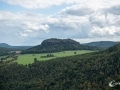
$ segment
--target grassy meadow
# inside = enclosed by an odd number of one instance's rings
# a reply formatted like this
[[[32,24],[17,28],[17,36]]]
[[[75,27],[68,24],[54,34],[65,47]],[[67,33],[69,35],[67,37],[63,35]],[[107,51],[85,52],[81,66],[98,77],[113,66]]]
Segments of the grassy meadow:
[[[30,64],[34,62],[34,58],[37,58],[37,60],[41,61],[53,59],[54,58],[63,57],[75,55],[88,53],[92,52],[94,51],[86,50],[76,50],[72,51],[64,51],[60,52],[50,53],[54,55],[54,57],[46,57],[42,58],[41,56],[47,56],[48,53],[40,54],[27,54],[19,55],[17,60],[13,62],[18,62],[20,64],[27,65],[25,64]],[[76,54],[75,53],[76,51]]]

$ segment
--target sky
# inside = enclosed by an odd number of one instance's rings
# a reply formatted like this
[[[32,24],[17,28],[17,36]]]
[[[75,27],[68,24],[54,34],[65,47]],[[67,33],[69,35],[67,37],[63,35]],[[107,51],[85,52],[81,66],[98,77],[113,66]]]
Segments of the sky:
[[[120,0],[0,0],[0,43],[6,43],[12,45],[36,45],[40,44],[43,40],[51,38],[56,38],[65,39],[70,38],[75,40],[81,43],[93,42],[94,41],[120,41]]]

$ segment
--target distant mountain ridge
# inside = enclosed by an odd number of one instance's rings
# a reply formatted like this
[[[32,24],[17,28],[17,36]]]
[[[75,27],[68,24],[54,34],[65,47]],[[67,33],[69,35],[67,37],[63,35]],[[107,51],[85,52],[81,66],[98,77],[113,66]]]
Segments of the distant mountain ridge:
[[[29,48],[33,46],[12,46],[8,44],[4,43],[0,43],[0,47],[7,48],[9,48],[17,50],[24,50]]]
[[[104,48],[108,48],[120,43],[120,42],[108,41],[101,41],[97,42],[92,42],[83,44],[83,45],[92,46]]]
[[[34,52],[39,52],[38,50],[42,49],[41,50],[41,52],[46,52],[45,48],[51,51],[55,50],[56,52],[56,50],[58,46],[60,50],[60,48],[61,46],[61,50],[67,50],[71,49],[69,50],[85,49],[95,49],[100,48],[98,49],[103,48],[108,48],[120,43],[120,42],[108,41],[103,41],[93,42],[81,44],[80,43],[75,41],[71,39],[64,39],[50,38],[52,39],[47,39],[42,42],[41,45],[33,46],[12,46],[8,44],[4,43],[0,43],[0,47],[12,49],[17,50],[26,50],[31,52],[36,51]],[[59,51],[58,49],[57,52],[58,51]],[[63,44],[65,45],[62,45]],[[51,50],[52,49],[54,50]]]
[[[7,48],[11,46],[5,43],[0,43],[0,47],[7,47]]]
[[[93,47],[89,47],[89,46],[82,45],[78,42],[71,39],[64,39],[50,38],[52,39],[47,39],[42,42],[41,45],[36,46],[28,49],[22,52],[23,53],[43,53],[56,52],[70,50],[81,50],[85,49],[83,50],[93,49]]]

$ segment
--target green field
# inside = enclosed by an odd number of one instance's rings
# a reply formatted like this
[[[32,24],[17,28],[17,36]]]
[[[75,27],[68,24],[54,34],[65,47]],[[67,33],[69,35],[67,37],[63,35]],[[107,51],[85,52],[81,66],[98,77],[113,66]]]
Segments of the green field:
[[[49,57],[41,58],[41,56],[45,56],[49,53],[39,54],[27,54],[19,55],[17,60],[13,62],[18,62],[20,64],[27,65],[25,64],[30,64],[34,62],[34,58],[38,58],[36,59],[40,61],[47,60],[48,60],[59,57],[63,57],[75,55],[89,53],[94,51],[86,50],[77,50],[73,51],[65,51],[61,52],[51,53],[55,56],[53,57]],[[76,53],[77,54],[74,53],[75,51]]]

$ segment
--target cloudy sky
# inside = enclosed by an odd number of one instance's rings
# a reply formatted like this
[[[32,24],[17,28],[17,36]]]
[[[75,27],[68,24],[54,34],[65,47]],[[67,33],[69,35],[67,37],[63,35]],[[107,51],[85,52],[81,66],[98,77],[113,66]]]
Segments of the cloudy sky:
[[[81,43],[89,42],[94,41],[107,41],[105,40],[114,41],[120,41],[120,0],[0,0],[0,43],[7,43],[11,45],[36,45],[41,43],[44,39],[53,38],[70,38],[78,41]]]

